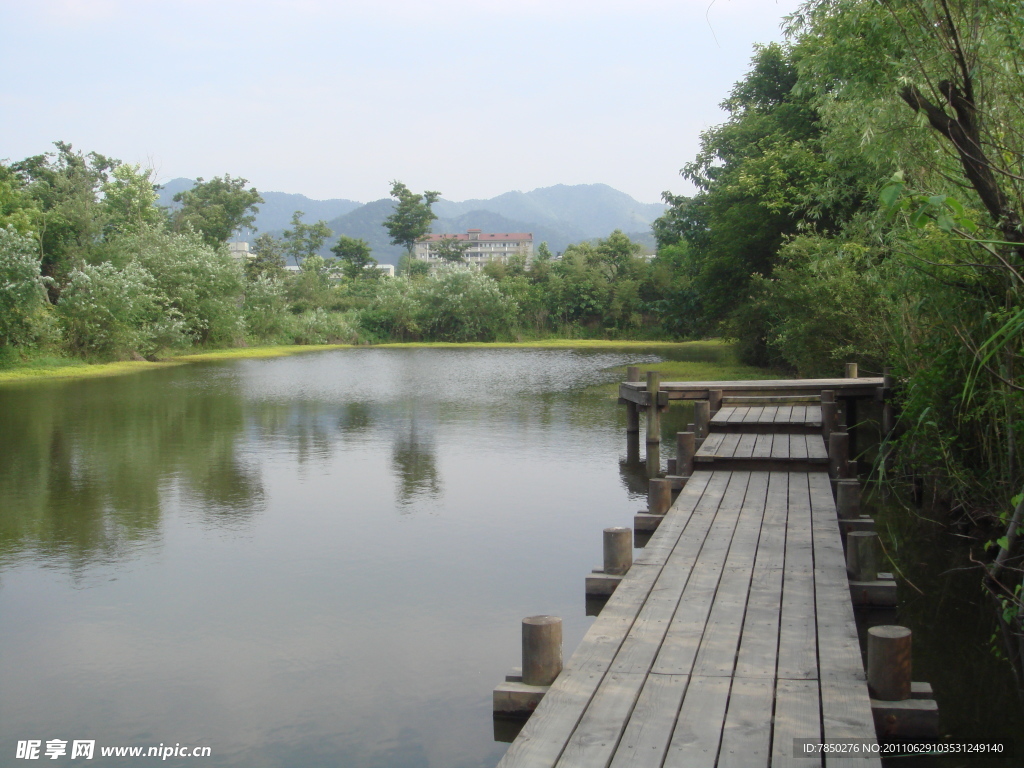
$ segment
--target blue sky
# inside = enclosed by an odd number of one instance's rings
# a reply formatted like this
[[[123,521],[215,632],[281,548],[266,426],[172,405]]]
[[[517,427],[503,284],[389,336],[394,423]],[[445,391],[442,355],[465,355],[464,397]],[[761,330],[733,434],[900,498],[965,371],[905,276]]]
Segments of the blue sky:
[[[697,153],[700,132],[724,119],[718,105],[748,67],[753,44],[781,39],[780,21],[799,6],[798,0],[396,0],[381,3],[315,0],[31,0],[0,0],[0,67],[5,74],[0,89],[0,157],[12,160],[47,151],[55,139],[155,169],[158,182],[181,176],[241,175],[260,189],[367,201],[387,196],[391,179],[400,179],[415,190],[436,189],[449,199],[461,200],[558,184],[607,183],[645,202],[656,202],[663,190],[689,191],[677,171]]]

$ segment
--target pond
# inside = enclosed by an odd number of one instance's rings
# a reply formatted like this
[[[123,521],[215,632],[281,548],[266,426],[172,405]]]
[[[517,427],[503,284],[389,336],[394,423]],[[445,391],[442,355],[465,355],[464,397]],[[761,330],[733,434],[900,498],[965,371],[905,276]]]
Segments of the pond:
[[[720,347],[644,350],[353,349],[283,358],[193,365],[101,380],[0,387],[0,763],[10,765],[18,740],[96,741],[95,759],[62,757],[58,765],[124,765],[124,759],[100,757],[100,747],[210,747],[208,759],[166,759],[165,765],[388,768],[492,768],[505,751],[491,717],[491,690],[519,660],[521,618],[542,612],[562,616],[567,657],[588,628],[582,580],[601,560],[601,530],[627,524],[645,504],[647,470],[625,440],[625,413],[615,400],[616,366],[685,358],[721,363]],[[1010,738],[1023,721],[1006,668],[984,647],[992,628],[974,584],[955,569],[966,560],[963,547],[949,560],[950,539],[924,539],[900,523],[901,560],[923,595],[901,588],[900,620],[913,625],[920,678],[932,682],[944,708],[944,732],[955,738]],[[683,427],[688,410],[674,406],[662,425],[666,436]],[[884,527],[897,513],[881,510]]]
[[[0,738],[6,763],[18,740],[78,740],[96,740],[96,758],[59,763],[101,765],[99,746],[210,746],[208,766],[494,766],[507,746],[494,740],[490,691],[519,660],[519,621],[543,612],[563,616],[565,649],[570,654],[592,621],[584,613],[583,578],[601,562],[601,529],[626,524],[644,503],[644,468],[625,462],[624,416],[608,384],[620,378],[609,367],[661,359],[644,351],[355,349],[274,359],[195,365],[116,378],[0,388]]]

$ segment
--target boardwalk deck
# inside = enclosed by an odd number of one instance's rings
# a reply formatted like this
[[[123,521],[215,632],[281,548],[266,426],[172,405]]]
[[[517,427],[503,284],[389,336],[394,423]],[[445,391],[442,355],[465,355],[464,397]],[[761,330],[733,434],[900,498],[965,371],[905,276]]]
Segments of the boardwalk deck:
[[[819,395],[822,390],[833,390],[837,398],[873,398],[878,388],[883,386],[885,380],[880,377],[862,377],[856,378],[738,381],[674,382],[660,382],[659,391],[669,400],[705,400],[713,390],[720,392],[726,397],[734,395],[755,396]],[[643,382],[624,382],[619,385],[619,397],[642,406],[650,405],[650,394],[644,390],[646,386]]]
[[[783,433],[821,434],[821,405],[803,404],[770,404],[723,407],[711,417],[712,430],[727,432]]]
[[[819,434],[711,432],[695,454],[694,461],[703,468],[725,469],[811,471],[827,469],[828,452],[819,430]]]
[[[875,739],[875,733],[828,472],[827,455],[821,435],[752,431],[744,433],[712,431],[697,453],[694,472],[667,514],[501,762],[498,768],[778,768],[791,766],[880,768],[878,758],[795,755],[794,739]],[[736,407],[711,427],[715,431],[735,417],[750,427],[765,421],[820,426],[820,409],[802,405]]]

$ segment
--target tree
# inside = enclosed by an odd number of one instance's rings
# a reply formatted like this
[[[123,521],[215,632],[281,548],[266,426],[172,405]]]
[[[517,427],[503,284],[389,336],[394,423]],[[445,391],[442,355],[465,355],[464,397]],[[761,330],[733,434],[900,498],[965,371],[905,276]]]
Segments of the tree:
[[[431,210],[431,206],[440,196],[441,192],[427,191],[422,194],[414,194],[400,181],[393,181],[390,194],[398,201],[392,214],[384,220],[384,225],[390,234],[392,244],[404,246],[411,258],[416,242],[424,235],[429,233],[431,222],[437,218]]]
[[[144,225],[154,225],[160,223],[163,218],[160,210],[156,204],[158,198],[157,191],[158,187],[152,183],[153,170],[149,169],[143,172],[139,165],[121,164],[114,168],[111,173],[112,179],[102,184],[103,198],[103,205],[106,212],[105,228],[108,233],[118,231],[133,231]]]
[[[234,232],[244,227],[254,229],[255,217],[259,205],[265,202],[255,187],[245,190],[246,179],[225,174],[223,178],[215,177],[207,183],[200,176],[192,188],[175,194],[172,201],[181,203],[181,207],[171,215],[176,232],[187,223],[200,234],[207,245],[215,246],[227,242]]]
[[[106,222],[106,211],[99,199],[99,194],[110,173],[120,162],[91,151],[88,155],[74,151],[71,143],[54,142],[57,151],[27,158],[11,165],[25,193],[34,200],[38,213],[33,216],[33,229],[38,241],[43,276],[56,278],[50,285],[51,301],[59,296],[59,283],[76,267],[92,256],[103,235]]]
[[[454,236],[449,237],[442,237],[431,244],[431,249],[439,258],[448,263],[466,263],[465,254],[470,246],[469,241],[462,241]]]
[[[283,231],[285,253],[294,260],[295,264],[301,266],[304,259],[318,254],[324,243],[333,233],[324,221],[320,220],[311,225],[303,223],[301,219],[304,214],[302,211],[294,211],[291,222],[292,229]]]
[[[254,242],[252,250],[256,256],[245,264],[246,275],[250,280],[254,280],[261,276],[276,278],[282,277],[285,273],[286,262],[282,242],[269,233],[262,233]]]
[[[369,244],[364,240],[341,235],[331,250],[342,263],[342,269],[345,276],[351,279],[357,279],[363,276],[368,268],[377,266],[378,261],[371,256],[371,250]]]

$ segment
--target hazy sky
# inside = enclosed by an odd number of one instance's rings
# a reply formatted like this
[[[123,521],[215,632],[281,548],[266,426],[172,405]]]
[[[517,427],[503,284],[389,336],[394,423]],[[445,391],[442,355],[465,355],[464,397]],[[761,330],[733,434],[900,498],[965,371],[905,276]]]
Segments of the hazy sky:
[[[158,182],[181,176],[241,175],[260,189],[367,201],[387,196],[391,179],[400,179],[415,190],[435,189],[454,201],[558,184],[607,183],[647,203],[659,200],[662,190],[688,191],[677,171],[696,154],[700,131],[724,119],[718,105],[747,68],[754,43],[781,39],[780,18],[798,8],[799,0],[385,0],[380,3],[315,0],[0,0],[0,159],[14,160],[49,150],[54,139],[155,169]]]

